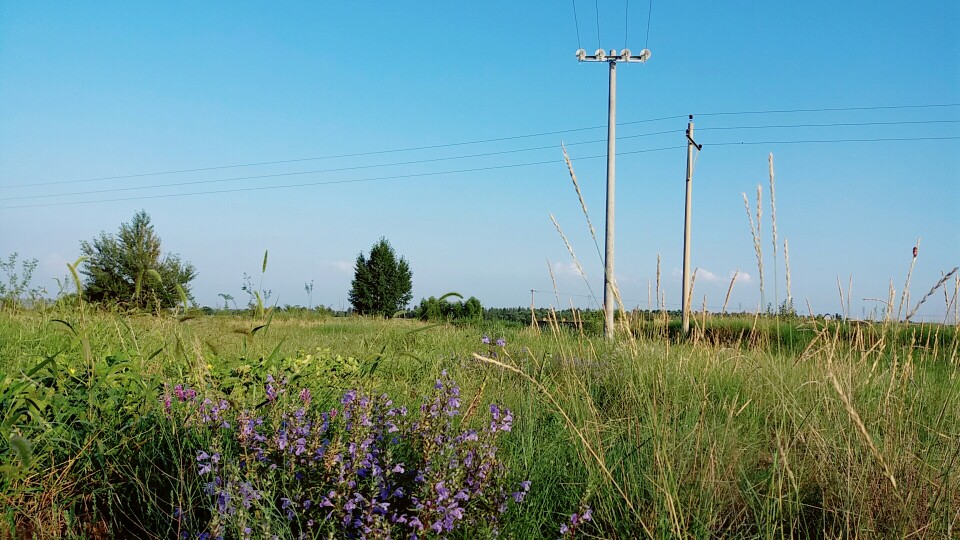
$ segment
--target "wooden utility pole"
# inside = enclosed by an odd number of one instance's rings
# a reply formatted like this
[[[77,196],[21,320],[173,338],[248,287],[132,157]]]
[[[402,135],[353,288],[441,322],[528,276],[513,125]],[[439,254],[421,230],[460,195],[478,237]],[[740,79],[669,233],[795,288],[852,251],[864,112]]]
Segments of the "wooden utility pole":
[[[606,222],[605,227],[605,252],[604,261],[605,265],[604,284],[604,321],[605,336],[611,340],[614,336],[614,233],[615,187],[615,147],[616,103],[616,65],[617,61],[630,62],[645,62],[650,56],[650,50],[644,49],[638,56],[632,56],[630,49],[623,49],[618,55],[615,50],[611,50],[608,57],[603,49],[598,49],[594,55],[588,56],[582,48],[575,53],[578,61],[609,62],[608,130]]]
[[[539,331],[539,327],[536,319],[535,312],[535,290],[531,288],[531,307],[530,305],[531,313],[531,326],[535,329]]]
[[[693,115],[689,115],[688,127],[686,131],[687,149],[685,204],[684,245],[682,285],[682,327],[684,336],[689,334],[690,320],[690,287],[691,283],[690,268],[690,254],[692,207],[693,150],[695,146],[698,151],[702,149],[702,145],[697,145],[693,138],[694,130]]]

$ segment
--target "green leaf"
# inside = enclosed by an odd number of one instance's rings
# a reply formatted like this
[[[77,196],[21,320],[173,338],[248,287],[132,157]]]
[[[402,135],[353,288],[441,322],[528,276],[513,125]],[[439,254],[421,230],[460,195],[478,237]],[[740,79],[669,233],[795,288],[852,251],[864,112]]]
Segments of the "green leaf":
[[[446,299],[450,297],[454,297],[458,298],[462,300],[463,296],[460,294],[456,292],[448,292],[439,298],[438,301],[442,302],[446,300]]]
[[[10,436],[9,443],[11,448],[16,454],[25,468],[29,468],[32,461],[32,447],[29,441],[26,439],[14,434]]]
[[[178,282],[176,285],[176,289],[182,302],[184,313],[188,312],[189,306],[188,298],[185,291],[181,285]]]
[[[285,340],[287,338],[285,337],[280,340],[280,341],[275,347],[268,357],[266,361],[271,363],[275,361],[279,356],[279,351]]]
[[[28,372],[27,371],[26,377],[29,378],[33,377],[34,375],[46,366],[52,363],[55,364],[55,359],[60,353],[58,352],[53,355],[47,357]]]
[[[74,336],[78,335],[75,329],[72,324],[62,319],[53,319],[49,322],[53,323],[54,322],[60,323],[67,327]]]
[[[164,347],[161,347],[149,355],[146,359],[147,363],[163,351]]]

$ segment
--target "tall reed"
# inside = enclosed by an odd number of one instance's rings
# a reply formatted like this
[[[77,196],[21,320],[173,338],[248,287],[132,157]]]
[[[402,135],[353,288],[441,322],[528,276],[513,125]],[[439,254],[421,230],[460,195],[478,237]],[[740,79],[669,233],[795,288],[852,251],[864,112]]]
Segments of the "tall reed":
[[[597,302],[596,296],[593,291],[586,274],[583,269],[571,245],[566,236],[563,232],[559,224],[552,213],[550,213],[550,218],[563,241],[571,257],[577,271],[583,279],[592,298]],[[560,307],[558,301],[558,308]]]
[[[762,251],[760,231],[760,221],[762,212],[760,195],[762,187],[758,184],[757,213],[757,220],[755,224],[746,192],[742,194],[745,210],[748,218],[757,264],[759,276],[758,275],[761,298],[760,304],[762,309],[764,302],[764,285],[763,268]]]
[[[928,298],[934,294],[936,290],[945,285],[948,280],[957,272],[960,267],[955,267],[940,279],[917,304],[912,311],[910,311],[904,320],[909,321],[914,316],[922,305],[926,302]]]
[[[565,147],[561,142],[562,153],[578,198],[583,214],[585,218],[598,255],[601,266],[605,266],[604,258],[601,252],[594,228],[590,219],[586,204],[584,199],[571,161]]]
[[[777,238],[777,228],[775,196],[775,184],[774,159],[772,151],[768,156],[770,194],[771,216],[771,225],[773,256],[774,290],[775,294],[774,309],[779,309],[779,293],[777,253],[778,249]]]
[[[789,254],[788,241],[785,237],[784,242],[784,254],[786,277],[786,289],[788,306],[791,310],[793,307],[793,303],[791,287],[791,275]]]
[[[900,320],[905,304],[909,310],[909,288],[913,271],[917,261],[917,256],[914,256],[911,261],[906,278],[904,287],[900,299],[897,310],[897,320]],[[918,254],[921,238],[918,238],[913,251]]]
[[[726,313],[727,306],[735,283],[740,273],[739,270],[736,270],[732,277],[726,293],[722,308],[721,313]]]

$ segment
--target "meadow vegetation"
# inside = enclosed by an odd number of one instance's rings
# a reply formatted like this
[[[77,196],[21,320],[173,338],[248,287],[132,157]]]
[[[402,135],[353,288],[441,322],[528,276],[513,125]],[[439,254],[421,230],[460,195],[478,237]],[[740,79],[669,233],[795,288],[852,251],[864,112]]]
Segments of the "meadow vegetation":
[[[601,312],[484,309],[475,297],[462,302],[430,297],[411,313],[395,313],[409,301],[409,273],[402,268],[401,300],[369,311],[392,318],[336,314],[332,310],[270,307],[263,283],[267,252],[258,285],[244,275],[247,309],[228,310],[232,295],[222,294],[224,310],[193,308],[183,287],[178,301],[146,312],[128,303],[89,304],[75,263],[70,266],[75,294],[61,294],[56,302],[21,302],[30,281],[13,275],[0,308],[0,474],[0,538],[521,538],[957,538],[960,533],[960,278],[954,268],[910,309],[910,270],[898,303],[892,286],[877,322],[800,315],[793,308],[786,240],[782,246],[786,291],[782,303],[777,288],[778,246],[772,155],[769,159],[775,303],[764,313],[729,315],[725,310],[739,273],[733,275],[721,313],[690,312],[690,332],[683,332],[678,314],[665,311],[657,265],[656,309],[617,313],[615,339],[604,339]],[[952,323],[910,323],[920,306],[941,288]],[[764,297],[760,187],[754,213],[744,197]],[[571,162],[568,170],[593,234]],[[17,259],[12,256],[0,269],[10,275]],[[358,256],[358,277],[370,261]],[[572,257],[574,251],[553,220]]]
[[[711,537],[758,538],[818,537],[943,538],[956,534],[960,508],[960,364],[955,326],[887,324],[855,325],[814,320],[719,319],[712,327],[729,338],[712,337],[708,323],[684,341],[671,333],[677,322],[621,318],[625,328],[615,343],[577,325],[535,328],[479,321],[458,324],[297,314],[145,315],[65,304],[0,313],[0,355],[4,374],[0,392],[0,426],[9,450],[3,453],[0,538],[104,538],[112,536],[169,538],[356,537],[471,537],[556,538]],[[788,327],[804,337],[801,345],[784,338]]]

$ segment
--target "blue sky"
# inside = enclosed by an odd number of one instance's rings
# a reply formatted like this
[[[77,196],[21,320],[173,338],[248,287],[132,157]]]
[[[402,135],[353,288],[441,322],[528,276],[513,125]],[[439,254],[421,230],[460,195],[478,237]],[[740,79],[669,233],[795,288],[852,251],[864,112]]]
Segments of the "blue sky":
[[[558,148],[566,142],[603,248],[607,66],[575,61],[574,50],[601,47],[653,51],[649,63],[618,65],[617,275],[627,306],[645,308],[660,254],[666,304],[680,304],[686,114],[696,114],[696,139],[704,145],[694,176],[693,266],[700,268],[694,303],[719,308],[734,270],[748,274],[735,285],[729,308],[753,310],[760,300],[757,265],[741,193],[749,194],[754,212],[756,185],[763,184],[763,249],[767,302],[785,297],[782,239],[789,240],[792,292],[801,311],[839,312],[838,276],[845,291],[852,275],[851,316],[869,315],[892,281],[900,294],[916,240],[922,238],[911,287],[913,303],[960,260],[960,99],[960,8],[956,2],[654,2],[647,34],[648,2],[585,2],[356,3],[146,2],[29,3],[0,0],[0,256],[13,252],[41,261],[34,280],[52,291],[78,253],[80,241],[116,229],[142,207],[150,214],[166,250],[177,252],[200,270],[193,289],[199,303],[213,305],[222,291],[239,298],[243,272],[258,275],[264,250],[271,251],[264,286],[280,304],[307,304],[304,282],[314,281],[313,303],[346,308],[354,258],[384,235],[413,267],[414,299],[453,291],[476,296],[487,306],[529,305],[532,288],[540,305],[556,304],[547,261],[554,267],[561,304],[592,305],[589,289],[602,295],[602,267]],[[772,256],[767,155],[774,153],[779,254]],[[93,181],[100,178],[307,158],[326,159]],[[554,214],[586,271],[589,288],[578,274],[549,216]],[[921,308],[921,316],[943,319],[945,300],[941,291]],[[833,111],[721,115],[712,113],[837,108]],[[913,140],[800,144],[796,140],[909,139]]]

